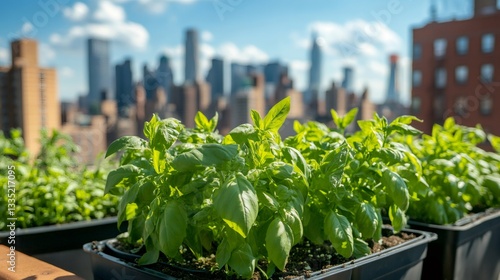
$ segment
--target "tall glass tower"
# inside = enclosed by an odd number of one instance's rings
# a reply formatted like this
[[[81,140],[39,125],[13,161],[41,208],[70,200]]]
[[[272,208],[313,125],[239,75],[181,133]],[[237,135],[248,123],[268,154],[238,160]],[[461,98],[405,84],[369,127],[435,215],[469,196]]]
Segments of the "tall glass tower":
[[[160,86],[162,86],[167,95],[167,101],[171,103],[172,97],[173,75],[172,68],[171,70],[170,62],[168,57],[164,55],[163,54],[160,58],[158,70],[157,68],[156,73],[156,77]]]
[[[189,82],[194,83],[198,78],[199,59],[198,54],[198,35],[196,29],[188,29],[186,33],[185,48],[185,82]]]
[[[397,68],[398,56],[394,54],[390,56],[390,67],[389,82],[388,87],[387,98],[386,102],[394,102],[398,103],[399,101],[399,88],[398,81]]]
[[[321,80],[321,59],[322,61],[321,45],[319,41],[316,33],[312,33],[312,46],[310,54],[310,62],[309,81],[308,88],[304,96],[304,100],[306,104],[310,104],[318,96],[319,92]]]
[[[94,114],[99,113],[100,103],[103,97],[109,98],[110,86],[110,74],[111,70],[110,65],[109,46],[109,42],[106,40],[93,38],[89,38],[87,42],[88,52],[88,94],[87,101],[89,113]]]

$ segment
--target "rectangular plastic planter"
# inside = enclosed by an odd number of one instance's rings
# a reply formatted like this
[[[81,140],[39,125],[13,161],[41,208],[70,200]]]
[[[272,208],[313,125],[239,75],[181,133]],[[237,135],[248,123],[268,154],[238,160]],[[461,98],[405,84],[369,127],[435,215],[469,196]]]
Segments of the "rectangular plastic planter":
[[[75,222],[66,224],[45,226],[23,229],[17,229],[15,233],[15,244],[8,244],[8,238],[11,232],[0,232],[0,243],[10,247],[15,246],[16,250],[76,274],[86,279],[92,279],[91,265],[87,255],[81,249],[81,245],[88,242],[116,237],[120,232],[117,227],[117,217],[111,217],[98,220]],[[121,228],[122,232],[126,230],[126,226]]]
[[[313,273],[309,279],[320,280],[318,279],[338,280],[361,279],[396,279],[419,280],[421,276],[422,263],[427,251],[427,244],[437,238],[436,234],[410,230],[405,230],[405,232],[417,234],[417,238],[391,248],[382,251],[336,267]],[[110,250],[104,244],[105,240],[98,243],[88,243],[83,246],[84,251],[90,254],[91,261],[95,280],[102,280],[115,278],[122,279],[143,279],[147,280],[162,279],[169,279],[173,280],[177,279],[146,267],[137,265],[123,260],[117,257],[110,255]],[[297,280],[306,279],[303,277],[296,277]]]
[[[472,216],[468,219],[467,223],[460,225],[438,225],[422,223],[411,221],[408,224],[415,229],[437,233],[438,237],[437,241],[430,244],[428,256],[424,261],[423,270],[423,279],[444,279],[448,280],[475,279],[500,279],[500,210],[493,213],[484,213]]]

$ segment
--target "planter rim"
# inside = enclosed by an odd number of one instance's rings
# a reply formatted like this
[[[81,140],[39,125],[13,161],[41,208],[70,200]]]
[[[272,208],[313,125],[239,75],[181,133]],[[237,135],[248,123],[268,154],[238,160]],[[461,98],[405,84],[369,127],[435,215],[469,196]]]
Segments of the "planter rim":
[[[466,231],[481,224],[485,223],[493,219],[500,217],[500,208],[492,208],[482,212],[471,215],[462,219],[460,219],[466,223],[462,225],[458,224],[451,224],[443,225],[427,223],[415,221],[410,219],[408,222],[408,225],[413,225],[422,227],[426,227],[434,229],[438,229],[452,231]],[[473,219],[477,217],[477,219]]]
[[[399,252],[401,248],[410,248],[431,242],[438,238],[437,234],[431,232],[409,229],[405,229],[400,232],[414,233],[420,235],[415,238],[404,242],[395,246],[385,249],[379,252],[368,255],[342,264],[338,264],[329,268],[312,272],[308,278],[302,276],[298,276],[292,280],[311,279],[322,279],[327,276],[336,274],[344,271],[351,270],[366,263],[372,262],[375,259],[381,258],[395,254]],[[109,254],[102,251],[106,247],[106,243],[111,240],[116,240],[112,238],[100,241],[96,244],[91,242],[83,245],[83,250],[88,253],[96,254],[102,257],[130,266],[130,262]],[[151,271],[146,267],[131,266],[135,269],[141,269],[145,268],[145,271]],[[98,251],[97,251],[92,248],[97,245]]]
[[[77,229],[83,226],[88,225],[92,225],[96,226],[108,224],[113,223],[117,223],[117,217],[105,217],[107,218],[89,220],[72,222],[63,224],[59,224],[42,226],[27,228],[16,228],[16,234],[24,234],[28,235],[41,233],[69,230]],[[0,231],[0,237],[4,237],[9,235],[11,233],[8,231]]]

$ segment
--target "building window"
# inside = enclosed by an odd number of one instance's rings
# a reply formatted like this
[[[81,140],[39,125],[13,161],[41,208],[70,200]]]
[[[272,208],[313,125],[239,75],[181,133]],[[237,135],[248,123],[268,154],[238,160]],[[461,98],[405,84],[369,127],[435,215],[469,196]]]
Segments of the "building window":
[[[456,43],[456,48],[457,54],[462,55],[467,54],[469,45],[469,41],[468,37],[464,36],[460,36],[462,37],[457,38]]]
[[[435,69],[435,86],[438,88],[444,88],[446,85],[446,80],[447,78],[446,71],[447,70],[442,67]]]
[[[468,110],[467,107],[467,99],[464,97],[459,97],[456,101],[454,105],[454,110],[457,115],[462,116],[462,117],[466,115]]]
[[[480,110],[481,114],[486,115],[490,115],[492,112],[493,103],[491,97],[487,96],[480,99]]]
[[[421,109],[421,98],[419,97],[413,97],[412,100],[411,106],[413,115],[414,114],[419,114]]]
[[[434,53],[435,57],[443,57],[446,53],[447,42],[446,39],[442,38],[438,39],[437,38],[434,42]]]
[[[483,82],[490,83],[493,81],[493,73],[494,69],[492,64],[483,64],[481,67],[481,79]]]
[[[489,53],[493,52],[494,46],[494,35],[490,33],[486,34],[485,34],[482,36],[481,47],[483,53]]]
[[[421,85],[422,81],[422,72],[419,70],[414,70],[413,73],[412,79],[413,87],[417,87]]]
[[[420,59],[422,54],[422,48],[421,44],[417,43],[416,42],[413,46],[413,59],[416,60]]]
[[[455,78],[457,83],[459,84],[463,84],[467,82],[468,76],[468,70],[467,66],[462,65],[455,68]]]

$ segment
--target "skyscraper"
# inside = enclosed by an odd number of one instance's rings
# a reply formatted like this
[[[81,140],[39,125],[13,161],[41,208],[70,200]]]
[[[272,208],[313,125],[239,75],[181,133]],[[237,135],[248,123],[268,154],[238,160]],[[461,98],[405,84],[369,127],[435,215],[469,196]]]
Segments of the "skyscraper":
[[[40,130],[44,128],[48,130],[59,128],[61,123],[60,107],[58,97],[56,70],[51,68],[40,68],[38,64],[38,50],[36,41],[29,39],[21,39],[11,43],[12,58],[11,67],[7,68],[0,67],[0,127],[6,134],[13,128],[18,128],[22,129],[23,137],[27,147],[34,156],[39,152],[40,148],[39,140],[40,136]]]
[[[247,88],[251,86],[251,83],[248,72],[247,73],[248,68],[247,66],[242,64],[236,63],[232,62],[234,63],[231,63],[231,95],[237,94],[240,90]]]
[[[387,97],[386,102],[391,102],[398,103],[399,101],[399,95],[398,72],[397,68],[398,56],[394,54],[390,55],[390,69],[388,86]]]
[[[161,86],[166,94],[167,102],[171,102],[172,95],[171,93],[172,89],[171,88],[173,85],[173,73],[170,65],[169,58],[164,55],[160,57],[159,65],[158,68],[156,72],[156,78],[159,86]]]
[[[106,40],[93,38],[89,38],[87,42],[88,58],[88,96],[87,100],[88,108],[90,114],[98,114],[101,100],[104,95],[109,99],[110,85],[110,73],[111,69],[110,65],[109,48],[109,42]]]
[[[198,32],[194,29],[188,29],[186,33],[185,46],[185,82],[189,82],[193,83],[193,82],[197,81],[198,77],[199,64],[198,43]]]
[[[224,92],[224,63],[222,58],[212,58],[212,65],[207,75],[206,81],[211,85],[211,97],[212,101],[216,101],[218,98],[223,96]]]
[[[344,90],[348,92],[352,92],[354,91],[353,84],[353,71],[352,67],[345,67],[343,68],[344,76],[341,86]]]
[[[157,90],[159,84],[157,79],[155,73],[149,69],[147,64],[143,64],[143,84],[146,95],[146,99],[148,100],[152,100]]]
[[[118,114],[123,117],[127,115],[127,110],[130,105],[132,105],[134,99],[133,96],[133,82],[131,64],[131,60],[127,59],[121,64],[115,65],[115,88],[116,92],[115,96],[118,109]]]
[[[312,33],[312,46],[310,54],[310,60],[309,81],[308,88],[305,93],[304,98],[305,103],[309,104],[316,99],[320,89],[321,79],[321,69],[322,65],[321,61],[322,59],[321,46],[321,42],[319,38],[316,33]]]

